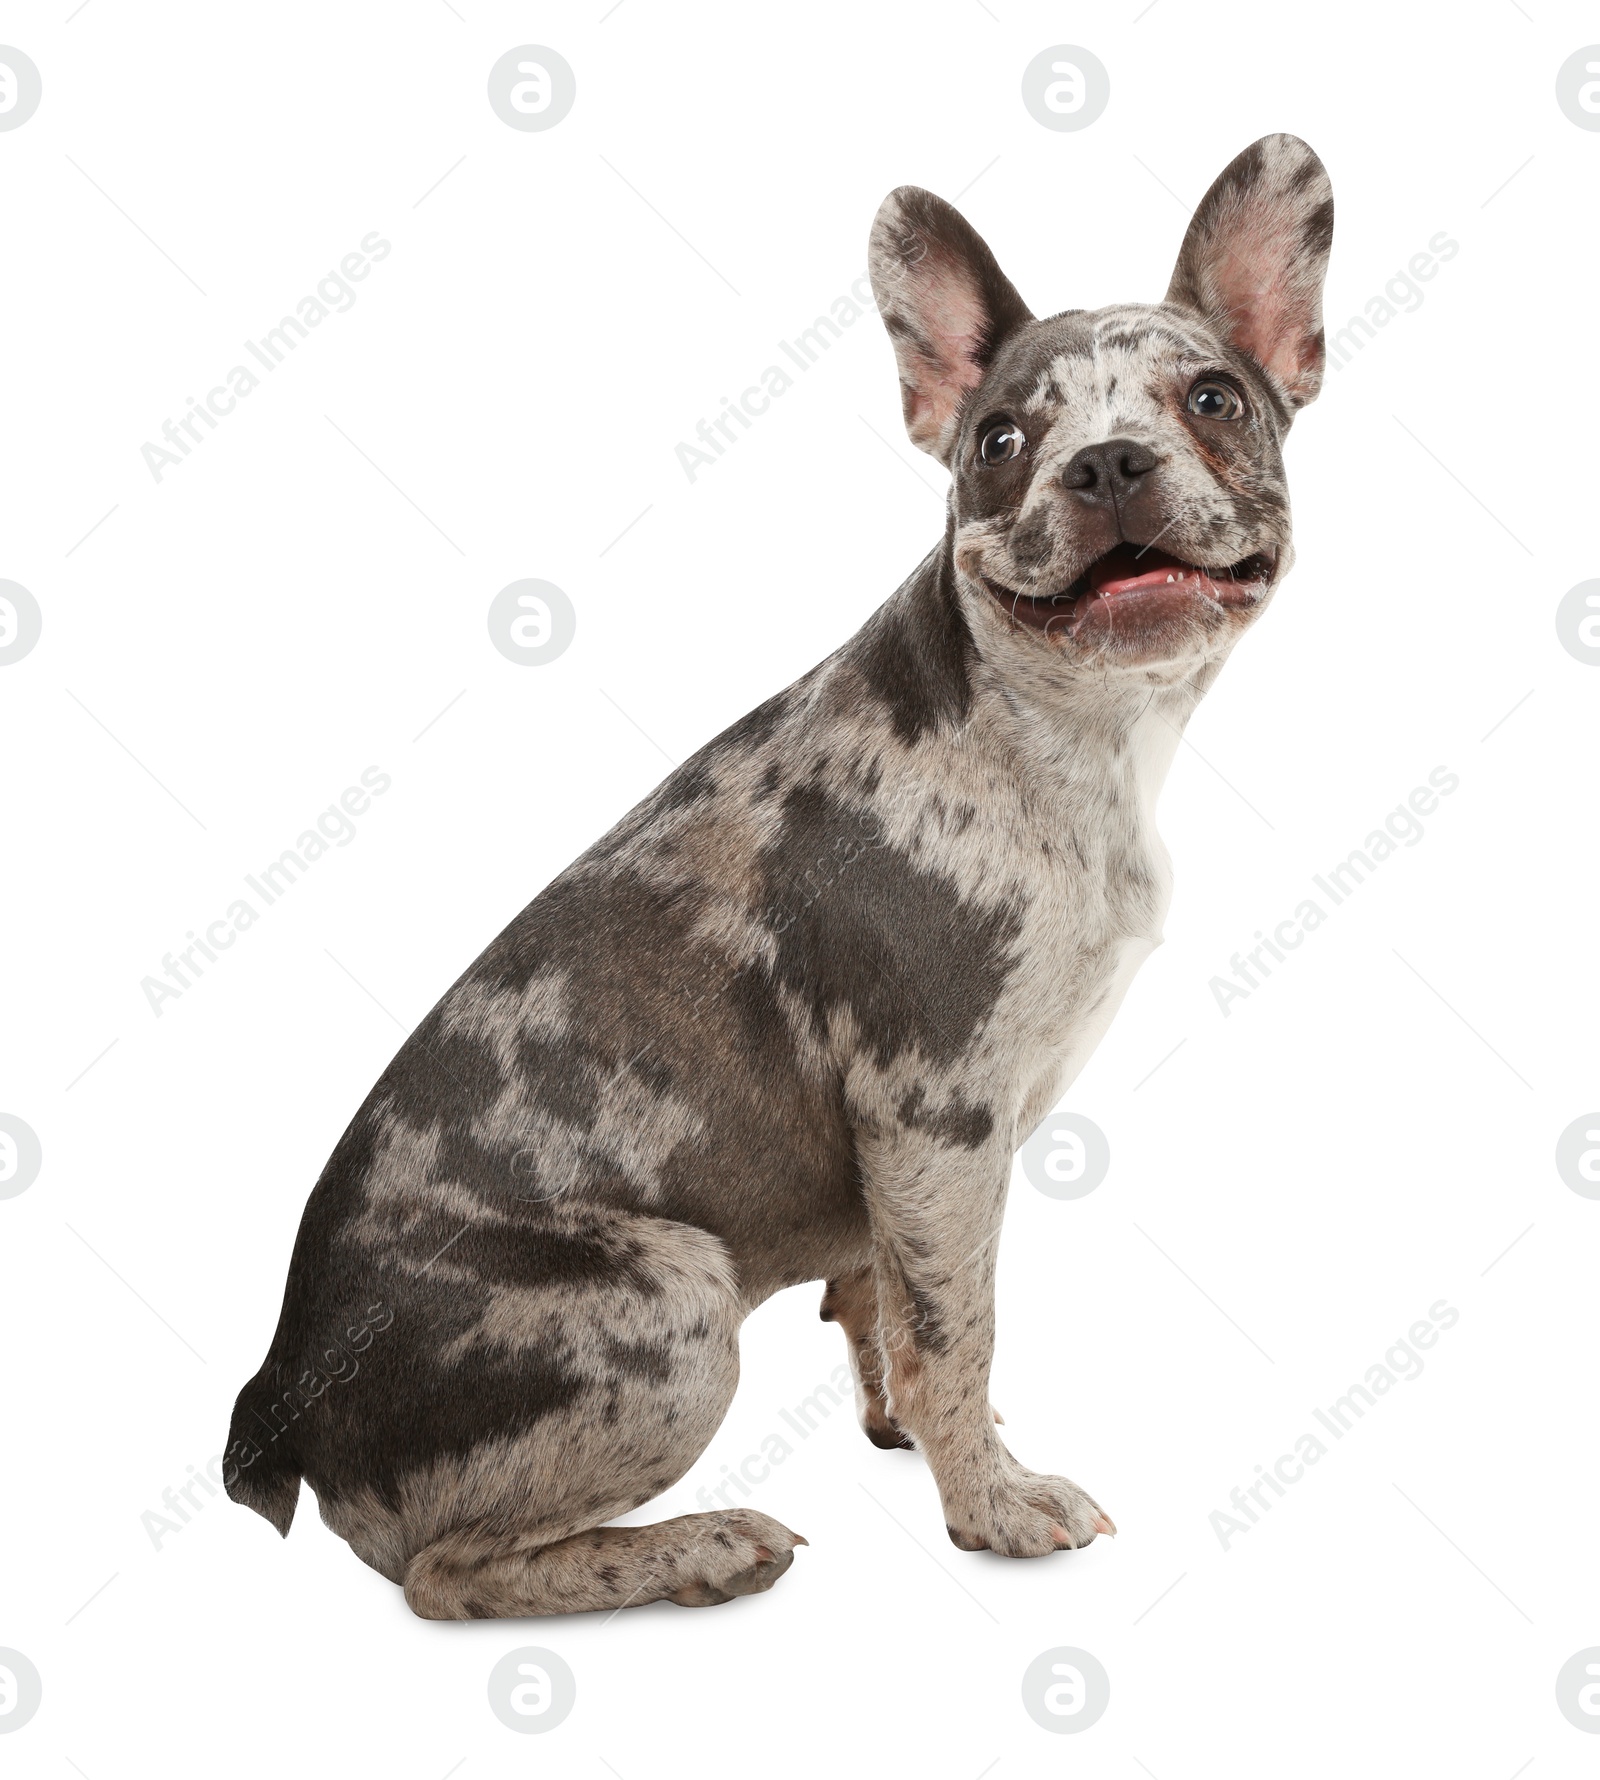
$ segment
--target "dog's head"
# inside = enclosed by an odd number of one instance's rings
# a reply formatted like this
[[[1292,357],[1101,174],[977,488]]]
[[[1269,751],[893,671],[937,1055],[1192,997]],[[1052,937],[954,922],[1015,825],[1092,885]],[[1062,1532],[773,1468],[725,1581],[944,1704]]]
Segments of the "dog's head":
[[[1318,394],[1325,362],[1320,295],[1332,234],[1332,188],[1318,158],[1296,137],[1278,134],[1258,141],[1227,166],[1194,213],[1164,302],[1033,317],[982,241],[956,209],[921,188],[901,187],[882,204],[869,248],[872,284],[898,359],[906,425],[912,440],[951,470],[955,566],[969,622],[982,652],[1051,651],[1062,668],[1172,682],[1223,656],[1263,608],[1290,561],[1290,516],[1280,448],[1295,411]]]

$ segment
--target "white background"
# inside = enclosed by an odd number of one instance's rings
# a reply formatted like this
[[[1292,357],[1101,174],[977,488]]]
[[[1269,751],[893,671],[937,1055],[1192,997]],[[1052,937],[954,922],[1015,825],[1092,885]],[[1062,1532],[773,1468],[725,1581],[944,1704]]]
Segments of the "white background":
[[[2,1749],[17,1776],[364,1771],[409,1776],[858,1772],[1137,1775],[1591,1775],[1600,1749],[1556,1711],[1557,1668],[1600,1637],[1594,1293],[1600,1210],[1557,1176],[1556,1137],[1599,1102],[1592,1011],[1594,669],[1559,647],[1556,602],[1592,574],[1595,186],[1600,143],[1557,109],[1555,71],[1600,28],[1575,4],[1343,7],[999,1],[802,9],[475,1],[255,8],[59,1],[0,7],[0,34],[43,70],[39,113],[0,141],[5,383],[0,570],[39,600],[43,641],[0,678],[6,889],[1,1106],[40,1134],[43,1172],[0,1210],[6,1461],[0,1480],[0,1640],[38,1665],[44,1706]],[[1194,720],[1161,806],[1178,884],[1167,935],[1070,1101],[1109,1135],[1112,1171],[1091,1197],[1061,1204],[1017,1178],[1001,1259],[996,1398],[1022,1461],[1081,1481],[1122,1527],[1081,1555],[1023,1564],[954,1550],[921,1459],[875,1451],[838,1410],[750,1498],[812,1540],[773,1593],[716,1609],[464,1626],[424,1625],[302,1505],[291,1539],[219,1498],[155,1548],[140,1518],[221,1448],[233,1395],[265,1352],[302,1203],[333,1142],[404,1034],[521,904],[700,742],[841,643],[912,568],[940,529],[944,474],[903,440],[890,348],[869,314],[692,485],[673,451],[859,275],[876,204],[902,181],[957,196],[1036,312],[1162,295],[1190,205],[1240,147],[1275,128],[1302,134],[1327,162],[1339,209],[1326,315],[1338,327],[1443,229],[1461,251],[1326,387],[1289,442],[1299,566]],[[769,1303],[747,1325],[740,1396],[697,1470],[640,1518],[685,1512],[844,1357],[808,1286]],[[394,249],[336,314],[158,485],[139,452],[374,228]],[[139,983],[374,764],[394,786],[191,990],[153,1015]],[[1461,787],[1259,990],[1221,1015],[1209,983],[1441,765]],[[1440,1298],[1460,1319],[1406,1381],[1225,1552],[1209,1521]],[[555,580],[578,610],[576,643],[552,666],[517,667],[489,646],[487,602],[520,576]],[[517,1737],[487,1709],[489,1668],[525,1643],[558,1650],[578,1677],[574,1713],[547,1736]],[[1053,1738],[1022,1711],[1022,1670],[1054,1645],[1089,1649],[1111,1674],[1110,1710],[1081,1736]],[[577,105],[548,133],[506,128],[484,96],[490,64],[521,43],[551,44],[577,71]],[[1020,103],[1021,69],[1060,42],[1086,44],[1110,69],[1111,104],[1088,130],[1050,133]]]

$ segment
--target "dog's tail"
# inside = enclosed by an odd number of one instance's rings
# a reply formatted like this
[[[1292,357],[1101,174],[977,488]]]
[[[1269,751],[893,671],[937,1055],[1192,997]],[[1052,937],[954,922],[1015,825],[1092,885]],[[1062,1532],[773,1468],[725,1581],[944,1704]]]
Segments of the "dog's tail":
[[[224,1485],[230,1498],[262,1515],[286,1538],[293,1520],[299,1496],[302,1468],[291,1443],[275,1362],[270,1357],[259,1372],[243,1387],[235,1403],[224,1461]]]

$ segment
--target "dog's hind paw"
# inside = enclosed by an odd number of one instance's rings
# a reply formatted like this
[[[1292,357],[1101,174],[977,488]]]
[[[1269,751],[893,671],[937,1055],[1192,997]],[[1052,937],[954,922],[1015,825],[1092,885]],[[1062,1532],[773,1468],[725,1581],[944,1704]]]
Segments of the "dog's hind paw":
[[[698,1553],[702,1574],[665,1597],[686,1608],[723,1604],[739,1596],[759,1593],[770,1589],[792,1565],[795,1547],[809,1542],[770,1517],[754,1511],[742,1509],[692,1518],[708,1522]]]

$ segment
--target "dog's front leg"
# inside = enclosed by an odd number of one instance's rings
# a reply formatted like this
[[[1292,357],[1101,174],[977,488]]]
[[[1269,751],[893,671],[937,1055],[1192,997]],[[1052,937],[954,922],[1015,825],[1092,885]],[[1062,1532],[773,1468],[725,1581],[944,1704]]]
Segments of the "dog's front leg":
[[[902,1130],[889,1135],[861,1136],[858,1146],[874,1229],[885,1396],[894,1426],[910,1435],[927,1460],[939,1487],[949,1536],[957,1546],[1023,1557],[1083,1546],[1116,1527],[1095,1501],[1067,1478],[1033,1473],[1018,1463],[1001,1442],[988,1401],[995,1326],[994,1281],[998,1241],[1011,1164],[1010,1146],[986,1143],[975,1149]]]

